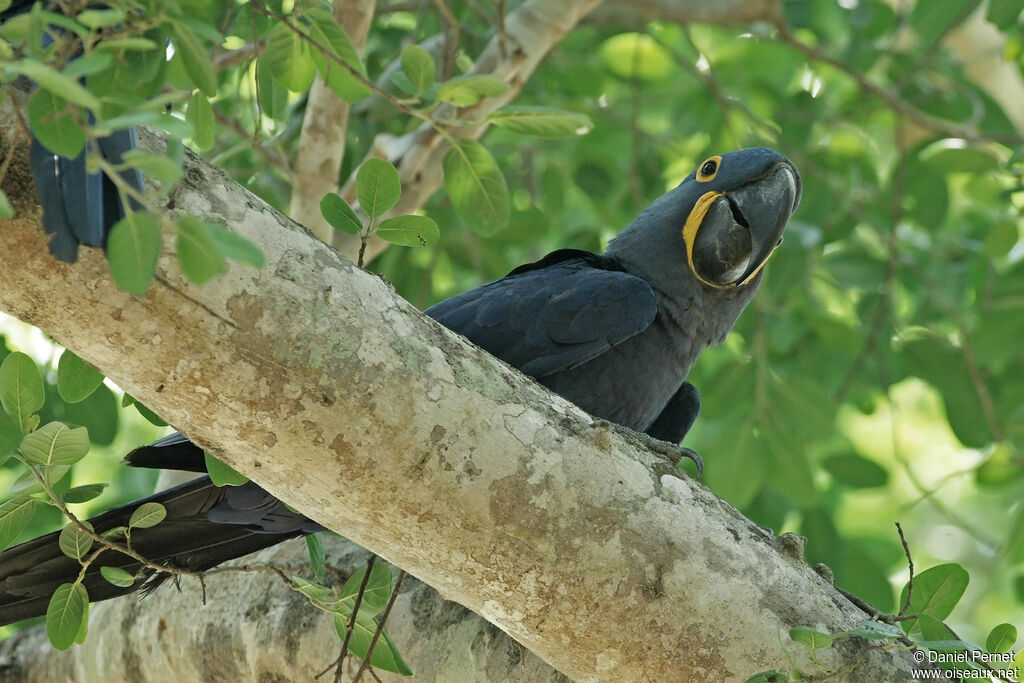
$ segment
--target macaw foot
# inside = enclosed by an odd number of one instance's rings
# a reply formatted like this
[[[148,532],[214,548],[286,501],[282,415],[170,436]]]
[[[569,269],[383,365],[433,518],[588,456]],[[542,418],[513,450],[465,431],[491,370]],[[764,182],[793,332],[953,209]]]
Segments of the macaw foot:
[[[665,457],[677,467],[679,466],[683,459],[690,459],[695,465],[697,470],[695,478],[699,479],[702,475],[704,466],[702,458],[697,452],[692,449],[661,440],[644,433],[638,433],[638,435],[646,444],[650,448]]]
[[[683,459],[690,459],[695,465],[697,470],[696,478],[701,478],[703,471],[703,460],[697,452],[689,448],[680,446],[657,438],[643,432],[638,432],[603,419],[597,419],[592,423],[592,427],[605,429],[610,428],[615,429],[635,439],[639,445],[646,447],[670,461],[674,466],[678,467]]]

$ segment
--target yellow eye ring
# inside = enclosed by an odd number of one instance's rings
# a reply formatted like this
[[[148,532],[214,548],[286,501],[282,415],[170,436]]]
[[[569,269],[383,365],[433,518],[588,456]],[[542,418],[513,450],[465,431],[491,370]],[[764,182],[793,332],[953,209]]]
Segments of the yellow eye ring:
[[[708,182],[713,179],[719,170],[722,157],[718,154],[705,160],[698,168],[696,175],[697,182]]]

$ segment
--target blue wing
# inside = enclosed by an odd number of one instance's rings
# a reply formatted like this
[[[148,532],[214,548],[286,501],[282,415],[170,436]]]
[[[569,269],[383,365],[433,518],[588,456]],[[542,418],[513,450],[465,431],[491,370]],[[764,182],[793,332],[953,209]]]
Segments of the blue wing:
[[[505,277],[441,302],[425,311],[427,315],[530,376],[540,378],[581,365],[647,328],[657,315],[657,303],[653,290],[644,280],[620,270],[612,259],[576,250],[560,250],[535,263],[520,267]]]

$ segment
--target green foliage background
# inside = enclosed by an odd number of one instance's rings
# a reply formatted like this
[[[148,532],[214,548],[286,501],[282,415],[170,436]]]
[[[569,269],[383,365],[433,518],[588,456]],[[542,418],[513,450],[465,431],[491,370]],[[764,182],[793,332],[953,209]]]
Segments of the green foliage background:
[[[556,140],[530,138],[496,126],[482,139],[508,180],[511,212],[507,225],[466,225],[441,191],[423,209],[442,228],[438,245],[416,249],[392,247],[368,265],[420,308],[497,277],[560,246],[598,250],[648,203],[687,175],[704,157],[741,146],[766,145],[786,153],[803,172],[803,204],[771,262],[761,291],[722,347],[706,351],[690,378],[703,393],[703,412],[687,442],[706,459],[705,483],[761,525],[808,536],[807,559],[829,564],[839,585],[888,612],[897,611],[897,590],[906,581],[906,559],[893,523],[901,521],[917,568],[955,561],[968,570],[971,586],[948,622],[966,639],[980,642],[1000,621],[1024,626],[1024,361],[1020,341],[1024,334],[1024,147],[1020,111],[1006,111],[973,78],[945,41],[980,11],[1002,44],[985,44],[1021,75],[1024,70],[1024,26],[1020,3],[1006,0],[899,3],[786,1],[779,25],[583,24],[571,33],[545,60],[514,103],[553,106],[590,116],[590,133]],[[218,71],[215,83],[199,82],[184,58],[175,58],[164,76],[184,107],[194,86],[211,97],[213,117],[191,104],[192,146],[272,205],[286,211],[291,187],[281,159],[293,158],[299,142],[305,96],[264,89],[261,111],[255,105],[257,75],[250,59]],[[73,484],[114,480],[104,497],[86,504],[95,510],[134,498],[153,486],[153,475],[117,466],[118,456],[160,433],[105,387],[82,404],[64,404],[51,387],[44,418],[88,425],[96,451],[75,471]],[[427,3],[417,12],[383,10],[375,20],[362,60],[375,80],[407,46],[445,31],[444,19]],[[376,95],[353,104],[341,182],[354,172],[378,133],[404,134],[418,124]],[[462,28],[458,50],[447,58],[433,49],[440,81],[461,72],[494,32],[475,3],[449,3]],[[231,16],[194,2],[193,24],[227,30],[223,50],[243,50],[270,30],[271,22],[243,4]],[[56,363],[38,339],[6,320],[6,348],[33,349],[53,385]],[[37,518],[25,539],[58,522],[53,516]],[[0,491],[14,477],[0,465]]]

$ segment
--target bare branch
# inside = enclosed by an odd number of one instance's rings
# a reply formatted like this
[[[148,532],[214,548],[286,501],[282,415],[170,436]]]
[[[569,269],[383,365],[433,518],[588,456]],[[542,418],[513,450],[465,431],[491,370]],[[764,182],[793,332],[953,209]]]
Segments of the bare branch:
[[[291,179],[292,192],[289,213],[292,218],[304,225],[325,242],[331,241],[334,231],[320,214],[319,203],[324,194],[337,191],[339,174],[345,150],[347,124],[350,108],[348,103],[339,99],[318,74],[308,96],[299,145],[292,168]],[[361,52],[372,22],[375,4],[374,0],[334,0],[334,15],[340,26],[345,30],[357,51]]]

